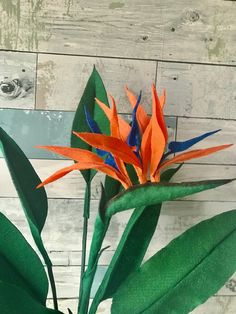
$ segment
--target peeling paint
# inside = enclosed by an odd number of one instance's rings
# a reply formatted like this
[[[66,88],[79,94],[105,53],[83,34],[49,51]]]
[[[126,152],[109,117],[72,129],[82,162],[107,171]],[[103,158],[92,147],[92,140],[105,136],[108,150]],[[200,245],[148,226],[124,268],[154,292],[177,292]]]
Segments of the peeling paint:
[[[37,101],[36,107],[44,105],[46,107],[48,96],[49,98],[52,92],[53,94],[53,91],[51,87],[52,83],[56,80],[54,72],[55,64],[53,61],[47,61],[38,65],[38,84],[40,84],[40,93],[37,94],[37,98],[36,103]]]
[[[41,17],[41,13],[44,6],[44,0],[30,0],[26,1],[16,0],[0,0],[0,18],[1,22],[0,39],[0,48],[12,50],[22,49],[31,51],[39,49],[39,43],[41,39],[48,41],[51,36],[50,32],[45,32],[45,25]]]
[[[124,7],[125,4],[121,2],[112,2],[111,4],[110,2],[109,9],[115,9]]]

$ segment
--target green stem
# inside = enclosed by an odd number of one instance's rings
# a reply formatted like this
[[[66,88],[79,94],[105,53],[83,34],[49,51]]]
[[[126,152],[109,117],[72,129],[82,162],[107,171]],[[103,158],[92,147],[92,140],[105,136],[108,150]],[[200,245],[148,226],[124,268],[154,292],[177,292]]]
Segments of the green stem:
[[[82,285],[82,290],[81,297],[78,308],[78,314],[87,314],[88,312],[89,302],[91,289],[95,274],[96,273],[97,265],[103,241],[104,238],[109,225],[109,221],[103,222],[100,217],[99,215],[98,215],[95,222],[95,226],[91,245],[89,258],[88,265],[87,269],[83,276]]]
[[[50,283],[52,292],[54,307],[55,310],[58,310],[57,296],[55,282],[53,274],[52,267],[51,265],[47,265],[47,267],[49,278]]]
[[[52,293],[53,298],[54,308],[56,310],[58,310],[57,296],[55,282],[52,267],[52,263],[44,246],[41,236],[38,233],[38,237],[34,236],[34,233],[32,233],[34,237],[35,242],[43,258],[46,265],[48,271],[48,275]]]
[[[86,186],[84,202],[84,206],[83,219],[84,217],[83,223],[83,227],[82,244],[82,248],[81,267],[81,271],[80,276],[81,280],[80,281],[79,296],[79,300],[81,299],[82,295],[83,285],[83,281],[82,279],[85,271],[86,257],[87,238],[88,226],[88,221],[90,214],[90,208],[91,188],[91,184],[87,182]]]

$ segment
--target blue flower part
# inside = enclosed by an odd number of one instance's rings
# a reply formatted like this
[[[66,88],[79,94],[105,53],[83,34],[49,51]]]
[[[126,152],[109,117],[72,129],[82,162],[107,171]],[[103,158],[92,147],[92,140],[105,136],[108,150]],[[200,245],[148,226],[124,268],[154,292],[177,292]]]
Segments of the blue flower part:
[[[136,115],[137,111],[139,105],[141,100],[142,93],[141,90],[136,104],[133,110],[132,114],[132,118],[131,129],[127,140],[127,144],[130,146],[136,146],[136,151],[139,151],[141,142],[140,130],[138,124]]]
[[[87,124],[89,127],[91,131],[91,132],[95,133],[100,134],[102,133],[98,125],[94,119],[92,117],[90,113],[87,109],[85,105],[84,108],[84,110]],[[107,155],[108,152],[104,151],[105,150],[97,149],[96,147],[96,151],[98,155],[102,157],[106,155]]]
[[[117,170],[119,171],[119,170],[114,158],[111,153],[109,153],[106,158],[105,160],[105,164],[107,164],[111,166]]]
[[[90,113],[87,109],[85,105],[84,108],[84,110],[87,124],[89,127],[91,131],[91,132],[95,133],[100,134],[102,133],[98,125],[94,119],[92,117]]]
[[[181,152],[186,150],[197,143],[206,138],[220,131],[222,129],[220,129],[206,133],[194,138],[190,139],[186,141],[181,142],[175,141],[170,142],[168,146],[169,152],[166,153],[166,155],[173,153]]]

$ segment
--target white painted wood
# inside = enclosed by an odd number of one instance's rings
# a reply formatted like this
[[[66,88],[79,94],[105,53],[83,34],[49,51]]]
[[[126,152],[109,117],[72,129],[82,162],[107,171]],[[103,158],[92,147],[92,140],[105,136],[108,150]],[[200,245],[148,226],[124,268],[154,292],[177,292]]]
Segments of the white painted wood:
[[[236,77],[236,69],[233,67],[227,67],[206,65],[178,63],[158,62],[157,81],[157,87],[161,90],[166,87],[167,93],[167,103],[165,107],[165,113],[178,116],[197,117],[228,119],[236,119],[236,113],[235,107],[236,103],[235,91]]]
[[[49,0],[38,3],[26,1],[17,2],[5,1],[0,4],[0,12],[2,31],[0,47],[4,49],[13,49],[33,51],[100,56],[171,60],[210,62],[234,64],[236,47],[234,37],[236,8],[233,1],[224,1],[218,0],[214,1],[206,0],[198,2],[191,0],[178,2],[171,0],[159,1],[149,0],[145,2],[132,0],[126,1],[118,1],[104,0],[97,2],[91,1],[71,1]]]
[[[49,199],[49,206],[48,217],[42,234],[46,247],[50,253],[54,265],[59,266],[79,266],[81,257],[82,211],[78,209],[82,208],[83,201],[76,199],[72,200],[62,199]],[[159,222],[158,227],[150,244],[149,249],[145,257],[145,261],[157,251],[166,245],[173,239],[189,228],[203,220],[226,211],[236,208],[236,202],[215,202],[193,201],[175,201],[164,203]],[[102,255],[99,261],[99,265],[108,265],[132,211],[127,211],[116,215],[112,218],[111,225],[109,229],[104,242],[104,246],[110,246]],[[21,231],[34,248],[35,247],[18,198],[0,198],[0,209]],[[88,250],[91,243],[93,228],[98,206],[98,201],[93,200],[91,204],[91,218],[89,222],[88,237]]]
[[[0,51],[0,108],[9,108],[30,109],[34,109],[35,105],[35,92],[36,70],[36,54],[32,53],[26,53],[12,52]]]
[[[119,112],[130,113],[132,110],[125,93],[124,89],[125,83],[138,94],[141,89],[143,92],[143,102],[148,110],[151,99],[151,84],[155,82],[156,68],[156,62],[152,61],[125,60],[115,59],[93,58],[74,56],[51,55],[39,54],[37,78],[37,96],[36,105],[37,109],[58,110],[76,110],[79,101],[81,97],[89,77],[95,64],[104,82],[107,92],[111,94],[115,97],[117,104],[117,108]]]

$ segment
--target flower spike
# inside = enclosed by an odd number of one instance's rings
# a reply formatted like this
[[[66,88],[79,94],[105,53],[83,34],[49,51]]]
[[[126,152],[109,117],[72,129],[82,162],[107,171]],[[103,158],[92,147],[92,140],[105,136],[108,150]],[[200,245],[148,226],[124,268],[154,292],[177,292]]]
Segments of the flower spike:
[[[163,113],[163,109],[166,98],[165,90],[159,99],[154,83],[152,86],[152,115],[150,119],[141,105],[141,91],[137,99],[126,87],[127,95],[133,108],[131,126],[124,120],[118,116],[116,105],[114,98],[110,95],[112,104],[111,109],[100,101],[96,99],[98,104],[109,119],[111,136],[101,134],[99,126],[93,119],[89,111],[84,106],[85,119],[92,133],[84,133],[72,132],[78,137],[96,149],[96,153],[79,148],[75,148],[56,146],[41,146],[38,148],[43,148],[76,161],[74,165],[59,170],[43,182],[40,186],[50,183],[60,178],[74,170],[78,170],[95,169],[104,173],[119,181],[123,186],[126,189],[136,183],[126,164],[131,164],[136,172],[140,184],[144,184],[149,181],[155,182],[159,182],[161,170],[169,166],[174,163],[182,163],[190,159],[206,156],[231,146],[231,144],[217,146],[204,149],[199,149],[183,152],[202,140],[220,131],[220,129],[205,133],[201,135],[185,141],[173,141],[169,143],[167,153],[164,154],[168,135]],[[168,160],[169,154],[181,153]]]

